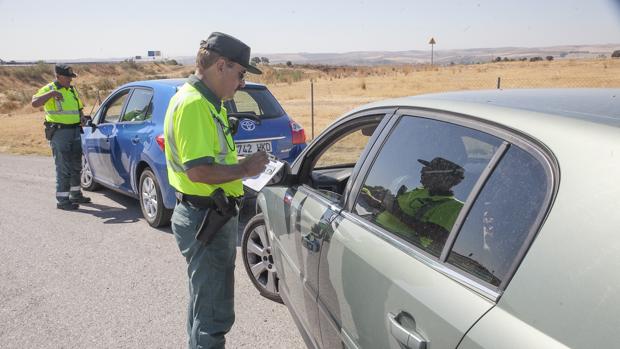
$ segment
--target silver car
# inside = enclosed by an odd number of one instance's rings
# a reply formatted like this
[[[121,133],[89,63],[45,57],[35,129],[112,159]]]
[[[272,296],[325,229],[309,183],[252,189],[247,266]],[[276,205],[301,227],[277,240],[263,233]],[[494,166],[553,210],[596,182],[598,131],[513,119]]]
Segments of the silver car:
[[[536,89],[462,92],[427,95],[383,101],[358,108],[335,122],[311,143],[276,184],[263,189],[256,201],[261,212],[247,227],[242,245],[246,267],[261,293],[287,304],[309,348],[618,348],[620,342],[620,89]]]

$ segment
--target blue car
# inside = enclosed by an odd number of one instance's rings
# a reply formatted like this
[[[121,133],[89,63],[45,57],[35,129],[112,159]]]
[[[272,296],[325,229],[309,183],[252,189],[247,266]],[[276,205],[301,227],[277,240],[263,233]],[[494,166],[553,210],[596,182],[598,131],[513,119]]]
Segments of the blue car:
[[[119,87],[107,97],[84,129],[82,140],[83,153],[81,183],[83,189],[93,191],[102,186],[139,199],[144,217],[151,226],[156,227],[168,224],[175,204],[174,189],[169,185],[164,152],[163,123],[169,100],[184,83],[184,78],[132,82]],[[238,132],[234,137],[239,155],[247,155],[263,149],[287,162],[292,162],[306,146],[305,130],[287,114],[265,85],[247,82],[245,87],[237,92],[232,100],[224,102],[230,116],[237,116],[239,120]]]

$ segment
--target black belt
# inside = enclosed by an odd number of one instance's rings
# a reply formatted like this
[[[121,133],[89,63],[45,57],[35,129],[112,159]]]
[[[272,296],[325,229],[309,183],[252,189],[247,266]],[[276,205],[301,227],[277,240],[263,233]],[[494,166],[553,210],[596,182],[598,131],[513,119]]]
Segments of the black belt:
[[[176,191],[175,195],[178,201],[187,203],[191,206],[202,209],[210,209],[215,207],[215,203],[211,197],[199,196],[186,194]],[[235,197],[229,196],[227,197],[231,202],[235,202],[239,208],[241,202],[241,197]]]
[[[80,127],[80,123],[72,124],[67,124],[48,122],[44,122],[44,125],[48,127],[60,129],[76,128]]]

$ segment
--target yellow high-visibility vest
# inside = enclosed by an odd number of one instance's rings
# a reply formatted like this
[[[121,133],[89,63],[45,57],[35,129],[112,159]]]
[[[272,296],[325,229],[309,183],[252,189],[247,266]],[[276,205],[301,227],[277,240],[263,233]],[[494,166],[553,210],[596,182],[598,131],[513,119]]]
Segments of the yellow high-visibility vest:
[[[35,98],[53,90],[60,92],[63,97],[63,101],[51,98],[44,103],[45,118],[48,123],[49,122],[64,124],[76,124],[80,123],[80,111],[84,106],[78,95],[77,90],[72,86],[68,88],[61,86],[55,82],[51,82],[40,89],[34,96]]]

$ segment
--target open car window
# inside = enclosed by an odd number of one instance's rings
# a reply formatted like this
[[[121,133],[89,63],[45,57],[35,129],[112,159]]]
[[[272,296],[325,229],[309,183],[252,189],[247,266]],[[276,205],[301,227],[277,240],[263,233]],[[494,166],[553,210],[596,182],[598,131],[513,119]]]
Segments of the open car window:
[[[356,164],[360,159],[361,155],[369,141],[379,122],[375,119],[366,123],[347,127],[346,124],[341,130],[332,130],[333,136],[324,142],[313,156],[312,160],[312,165],[308,167],[309,174],[307,184],[317,190],[331,201],[341,201],[346,186]]]
[[[97,121],[97,123],[117,123],[120,119],[124,104],[129,94],[129,88],[118,93],[109,101],[104,105]]]

